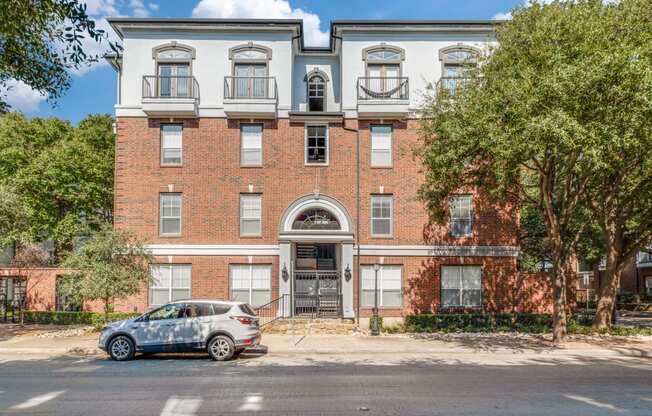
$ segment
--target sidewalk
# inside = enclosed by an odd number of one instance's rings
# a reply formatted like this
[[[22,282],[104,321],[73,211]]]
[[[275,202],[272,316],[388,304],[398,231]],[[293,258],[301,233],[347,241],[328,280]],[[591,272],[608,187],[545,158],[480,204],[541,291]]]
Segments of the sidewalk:
[[[516,334],[455,334],[389,335],[377,337],[362,335],[349,336],[345,335],[271,335],[263,335],[261,348],[243,355],[253,359],[245,359],[243,363],[249,365],[290,365],[319,362],[358,363],[389,363],[406,361],[433,360],[444,362],[492,364],[527,360],[578,360],[641,359],[652,366],[652,337],[630,338],[606,337],[574,337],[562,348],[554,348],[546,337]],[[69,355],[82,356],[106,356],[97,347],[98,333],[89,333],[79,329],[63,330],[63,336],[56,336],[46,331],[26,330],[12,336],[0,331],[0,360],[18,356],[26,359]],[[65,336],[67,332],[73,336]]]

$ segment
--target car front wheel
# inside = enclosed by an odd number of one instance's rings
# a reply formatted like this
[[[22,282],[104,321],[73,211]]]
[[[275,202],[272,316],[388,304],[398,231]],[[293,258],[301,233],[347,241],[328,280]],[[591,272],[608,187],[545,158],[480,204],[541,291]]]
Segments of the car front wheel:
[[[224,335],[218,335],[211,339],[208,345],[208,353],[212,360],[219,361],[226,361],[230,360],[233,356],[235,352],[235,347],[233,341],[228,337]]]
[[[133,359],[135,352],[135,348],[133,343],[131,339],[125,336],[120,335],[112,339],[109,345],[108,351],[110,356],[113,360],[120,361],[127,361]]]

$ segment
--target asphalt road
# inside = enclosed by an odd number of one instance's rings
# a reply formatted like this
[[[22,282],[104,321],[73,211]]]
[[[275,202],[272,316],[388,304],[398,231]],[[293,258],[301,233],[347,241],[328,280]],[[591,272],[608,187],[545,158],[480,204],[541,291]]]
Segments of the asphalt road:
[[[311,365],[250,365],[258,358],[250,356],[228,363],[213,363],[203,355],[191,356],[155,356],[124,363],[113,362],[103,358],[18,359],[0,362],[0,414],[123,415],[205,415],[252,414],[298,415],[316,414],[339,415],[353,414],[361,415],[401,414],[428,415],[652,415],[652,361],[648,359],[632,360],[594,360],[588,357],[584,362],[572,364],[550,361],[525,365],[473,365],[415,361],[392,365],[358,365],[317,362]]]

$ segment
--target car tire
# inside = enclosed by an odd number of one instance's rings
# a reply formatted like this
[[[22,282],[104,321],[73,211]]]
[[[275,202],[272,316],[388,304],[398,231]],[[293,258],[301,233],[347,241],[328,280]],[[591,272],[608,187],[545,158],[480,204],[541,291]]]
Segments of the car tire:
[[[234,356],[235,352],[235,347],[233,341],[228,336],[222,335],[217,335],[210,340],[207,347],[208,353],[211,359],[215,361],[228,361]]]
[[[135,355],[135,347],[133,341],[129,337],[122,335],[118,335],[111,340],[108,346],[108,351],[111,358],[116,361],[127,361],[133,359]]]

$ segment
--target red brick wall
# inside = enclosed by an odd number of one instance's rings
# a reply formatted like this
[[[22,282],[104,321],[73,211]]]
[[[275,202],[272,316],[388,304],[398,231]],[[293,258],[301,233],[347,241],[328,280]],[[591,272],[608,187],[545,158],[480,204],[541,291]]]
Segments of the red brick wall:
[[[330,164],[326,167],[304,166],[304,125],[283,120],[263,122],[263,168],[240,167],[240,135],[238,122],[212,118],[183,121],[184,167],[160,167],[160,125],[163,120],[139,118],[121,118],[117,120],[118,137],[117,142],[115,220],[117,227],[132,229],[141,237],[153,243],[236,244],[264,244],[277,243],[278,224],[284,210],[296,199],[319,189],[320,193],[335,198],[342,202],[355,222],[355,164],[356,134],[343,129],[341,124],[331,124],[329,128]],[[416,122],[394,124],[392,169],[370,168],[370,131],[368,122],[361,122],[361,201],[360,238],[362,244],[446,244],[517,245],[517,210],[511,205],[497,206],[476,193],[474,235],[468,238],[450,238],[446,227],[429,225],[427,212],[416,196],[422,176],[418,163],[413,156],[413,151],[418,142]],[[379,193],[379,185],[394,196],[394,238],[371,238],[369,234],[370,193]],[[169,183],[174,185],[174,190],[183,194],[183,224],[181,237],[160,237],[158,231],[159,192],[167,192]],[[248,192],[248,184],[254,184],[254,192],[262,192],[263,215],[263,237],[239,237],[239,194]],[[356,127],[354,121],[348,127]]]

